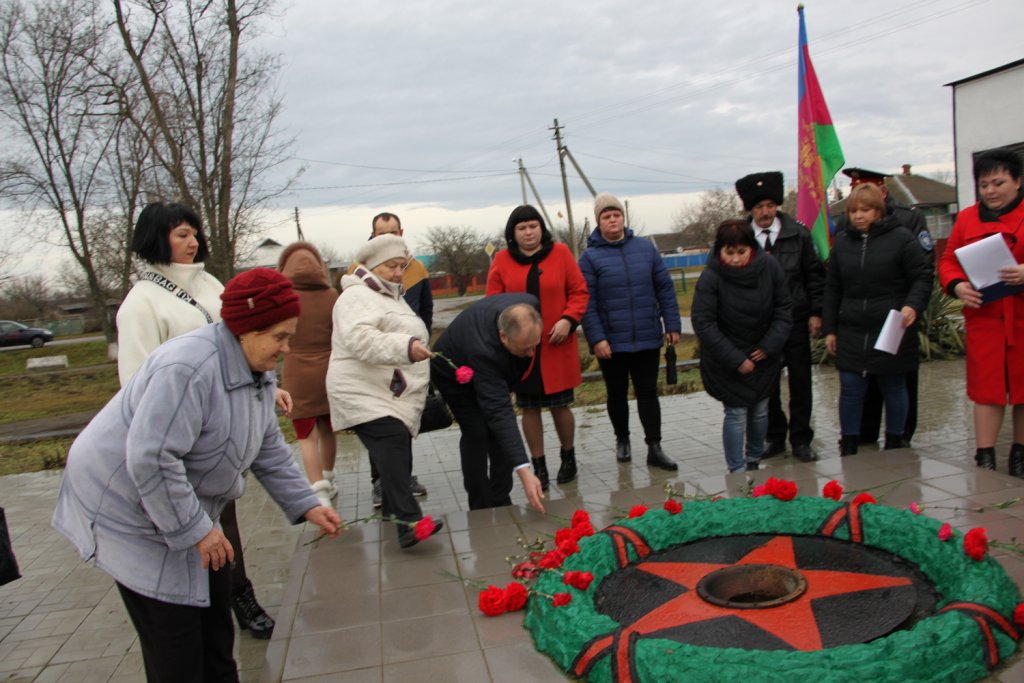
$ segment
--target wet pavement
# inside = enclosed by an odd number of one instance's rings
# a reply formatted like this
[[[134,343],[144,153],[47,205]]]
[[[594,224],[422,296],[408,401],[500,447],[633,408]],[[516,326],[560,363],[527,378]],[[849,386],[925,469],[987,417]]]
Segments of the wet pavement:
[[[663,447],[681,465],[677,474],[647,468],[635,407],[632,416],[634,461],[624,466],[614,462],[614,437],[603,407],[576,408],[579,480],[565,486],[551,485],[548,519],[527,509],[517,485],[513,507],[468,513],[458,462],[459,431],[455,428],[425,435],[414,441],[415,472],[430,494],[420,501],[425,513],[446,520],[444,531],[408,552],[398,549],[393,528],[375,523],[354,527],[345,539],[304,546],[316,533],[308,525],[290,526],[256,481],[237,504],[247,564],[260,601],[279,621],[272,641],[256,641],[244,632],[235,640],[242,681],[289,682],[434,680],[439,681],[565,681],[549,659],[534,650],[519,613],[486,619],[476,609],[476,590],[451,577],[505,584],[510,578],[505,556],[517,553],[516,536],[553,532],[580,506],[592,511],[596,524],[610,522],[636,502],[660,504],[665,481],[739,497],[749,485],[745,474],[727,475],[721,448],[721,405],[702,393],[663,398]],[[0,503],[5,509],[24,578],[0,588],[0,681],[143,682],[139,645],[110,578],[79,559],[70,544],[48,527],[60,475],[59,471],[0,477]],[[864,446],[856,457],[838,458],[837,376],[831,367],[815,370],[815,446],[822,459],[802,464],[787,454],[770,459],[751,478],[758,483],[773,475],[796,481],[802,494],[818,495],[823,484],[834,477],[849,489],[892,488],[884,503],[903,507],[913,501],[943,508],[925,511],[962,529],[986,526],[990,540],[1024,536],[1024,502],[996,510],[991,505],[1024,496],[1024,481],[1005,474],[1010,431],[1003,426],[996,473],[974,469],[971,410],[964,393],[962,361],[922,364],[919,428],[912,449],[883,452]],[[373,514],[366,452],[354,437],[341,435],[336,469],[340,491],[337,507],[345,520]],[[1003,683],[1024,680],[1024,663],[1019,655],[988,680]],[[1024,556],[993,553],[1019,585],[1024,585]],[[546,417],[548,448],[557,454],[557,441]],[[968,510],[990,505],[983,513]]]

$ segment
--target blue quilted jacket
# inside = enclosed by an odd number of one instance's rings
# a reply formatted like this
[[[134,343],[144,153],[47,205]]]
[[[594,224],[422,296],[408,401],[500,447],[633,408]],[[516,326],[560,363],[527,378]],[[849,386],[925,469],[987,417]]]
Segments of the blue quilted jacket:
[[[601,236],[599,229],[595,229],[588,239],[588,247],[581,256],[579,263],[590,293],[590,299],[582,324],[589,347],[603,340],[607,340],[614,352],[633,352],[654,349],[663,345],[665,332],[681,332],[680,315],[673,282],[658,251],[649,240],[635,237],[633,231],[627,227],[623,241],[610,243]]]

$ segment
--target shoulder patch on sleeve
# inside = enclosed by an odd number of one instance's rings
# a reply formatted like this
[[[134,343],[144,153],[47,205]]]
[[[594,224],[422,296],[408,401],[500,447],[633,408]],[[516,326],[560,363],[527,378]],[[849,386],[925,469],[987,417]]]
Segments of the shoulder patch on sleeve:
[[[934,248],[934,244],[930,234],[927,230],[922,230],[917,234],[918,241],[922,249],[927,252],[931,252]]]

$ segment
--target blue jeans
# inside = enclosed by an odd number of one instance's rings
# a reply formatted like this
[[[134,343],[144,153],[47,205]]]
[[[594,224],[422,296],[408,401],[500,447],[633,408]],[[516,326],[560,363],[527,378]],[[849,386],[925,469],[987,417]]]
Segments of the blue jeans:
[[[759,462],[763,449],[768,425],[768,405],[769,399],[765,398],[752,407],[724,406],[723,443],[729,473],[745,470],[747,464]],[[746,445],[744,450],[744,432],[746,432]]]
[[[841,431],[843,436],[859,436],[864,402],[869,382],[868,377],[859,373],[840,371],[840,392],[839,407]],[[885,431],[889,434],[903,434],[908,413],[909,401],[907,389],[906,374],[879,374],[873,375],[882,394],[885,408]]]

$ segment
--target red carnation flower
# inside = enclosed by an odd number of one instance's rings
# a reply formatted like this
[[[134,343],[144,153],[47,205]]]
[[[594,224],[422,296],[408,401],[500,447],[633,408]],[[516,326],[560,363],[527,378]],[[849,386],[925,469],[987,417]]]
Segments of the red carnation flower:
[[[557,549],[563,556],[567,557],[579,551],[579,545],[575,539],[569,538],[558,544]]]
[[[589,514],[586,510],[578,509],[573,514],[571,521],[571,527],[574,528],[585,524],[589,525],[591,523]]]
[[[506,610],[505,590],[490,584],[486,589],[480,591],[478,598],[478,607],[486,616],[497,616],[503,614]]]
[[[964,536],[964,551],[970,558],[976,561],[983,560],[988,548],[988,543],[986,535],[986,530],[983,528],[973,528]]]
[[[868,492],[863,492],[858,494],[853,499],[852,503],[856,505],[861,504],[876,504],[877,502],[876,498]]]
[[[1014,623],[1019,627],[1024,628],[1024,601],[1023,603],[1018,604],[1014,610],[1012,618]]]
[[[554,537],[555,545],[557,546],[567,540],[578,540],[573,531],[573,529],[567,528],[563,528],[556,531]]]
[[[568,593],[556,593],[552,598],[551,603],[553,607],[559,607],[564,606],[570,604],[572,600],[572,596]]]
[[[949,540],[952,535],[952,526],[948,523],[943,523],[938,532],[938,536],[939,540],[944,542]]]
[[[505,610],[509,612],[517,611],[523,608],[526,604],[529,593],[525,586],[517,582],[512,582],[506,585],[504,592],[504,602]]]
[[[431,516],[428,515],[419,520],[414,526],[414,536],[418,541],[422,541],[430,537],[434,532],[435,524]]]
[[[555,569],[559,567],[563,564],[565,557],[558,549],[547,552],[537,564],[543,569]]]
[[[587,589],[594,579],[592,572],[580,571],[568,571],[563,577],[563,583],[583,591]]]
[[[531,580],[539,576],[541,570],[539,566],[532,562],[527,561],[519,564],[514,567],[511,574],[513,578]]]
[[[836,501],[840,500],[843,494],[843,486],[833,479],[824,486],[822,496]]]
[[[631,518],[637,518],[642,516],[648,511],[648,507],[642,504],[637,504],[632,507],[629,512],[628,517]]]
[[[455,378],[458,383],[463,384],[467,384],[473,379],[474,371],[468,366],[463,365],[455,370]]]
[[[591,536],[595,534],[595,529],[589,521],[573,527],[572,530],[574,537],[577,541],[586,536]]]
[[[713,502],[718,501],[724,499],[724,496],[720,495],[716,495],[718,496],[714,496],[711,500]]]
[[[757,485],[753,487],[751,493],[752,497],[760,497],[765,495],[768,493],[767,489],[765,485]]]
[[[679,502],[674,499],[669,499],[664,502],[663,507],[668,512],[673,515],[677,514],[681,512],[683,506]]]
[[[782,501],[791,501],[797,496],[797,488],[796,483],[788,480],[777,480],[775,488],[772,492],[773,496]]]

